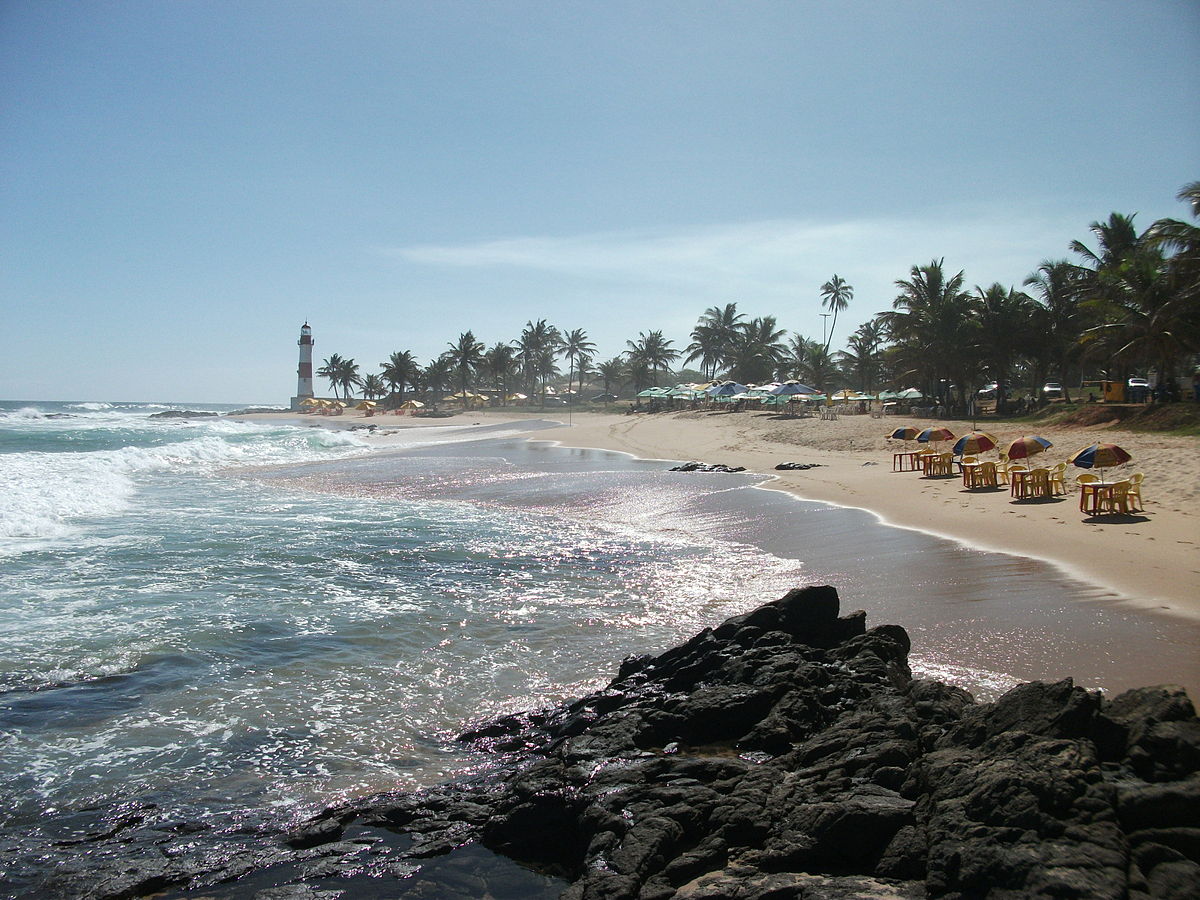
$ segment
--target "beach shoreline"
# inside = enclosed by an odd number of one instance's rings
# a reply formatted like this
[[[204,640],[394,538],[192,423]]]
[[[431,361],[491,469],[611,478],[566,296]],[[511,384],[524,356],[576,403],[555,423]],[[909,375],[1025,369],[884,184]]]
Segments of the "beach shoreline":
[[[901,417],[843,416],[834,421],[786,417],[760,412],[687,411],[635,414],[572,411],[566,423],[562,411],[520,412],[489,408],[441,418],[348,415],[329,418],[292,413],[252,414],[240,419],[354,430],[371,444],[383,447],[400,443],[413,428],[441,427],[465,434],[474,426],[510,425],[519,433],[522,422],[560,420],[560,427],[522,433],[527,439],[586,449],[615,451],[650,460],[694,460],[742,467],[767,479],[759,486],[808,500],[866,511],[885,524],[931,534],[976,549],[1045,561],[1069,576],[1116,591],[1127,605],[1200,622],[1200,520],[1192,509],[1200,484],[1200,439],[1120,431],[1112,426],[1050,426],[1038,430],[1056,445],[1044,455],[1050,465],[1097,439],[1122,445],[1135,456],[1125,470],[1146,472],[1145,511],[1132,516],[1090,517],[1078,510],[1076,493],[1041,501],[1013,501],[1006,491],[967,492],[958,478],[922,478],[917,472],[892,472],[892,452],[902,446],[885,438],[887,432],[909,422]],[[1019,436],[1017,428],[988,423],[1003,441]],[[969,432],[972,422],[939,420],[957,434]],[[786,462],[818,464],[805,470],[777,471],[774,466]],[[694,477],[721,477],[698,472]]]

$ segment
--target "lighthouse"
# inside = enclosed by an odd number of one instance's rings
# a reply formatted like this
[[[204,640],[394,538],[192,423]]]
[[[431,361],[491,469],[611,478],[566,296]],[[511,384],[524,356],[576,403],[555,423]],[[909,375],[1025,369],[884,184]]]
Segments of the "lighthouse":
[[[292,398],[291,406],[293,410],[299,409],[301,402],[314,397],[312,358],[312,351],[313,343],[311,327],[306,321],[301,329],[298,343],[299,347],[299,358],[297,390],[297,395]]]

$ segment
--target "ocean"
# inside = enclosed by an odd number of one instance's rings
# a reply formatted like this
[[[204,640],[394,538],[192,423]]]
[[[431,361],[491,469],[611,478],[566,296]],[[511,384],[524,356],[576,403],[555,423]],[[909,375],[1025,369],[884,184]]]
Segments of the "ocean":
[[[885,526],[863,511],[806,502],[763,487],[761,476],[670,473],[668,464],[518,437],[547,423],[411,429],[383,449],[356,432],[228,419],[153,419],[150,415],[182,404],[0,401],[0,834],[15,848],[95,830],[133,804],[162,816],[234,823],[264,815],[298,819],[342,798],[431,783],[487,765],[458,748],[452,738],[471,723],[587,692],[608,682],[624,655],[658,651],[804,583],[837,585],[846,610],[864,608],[870,625],[900,623],[912,634],[914,672],[956,683],[987,700],[1021,680],[1063,678],[1111,691],[1161,680],[1200,684],[1197,627],[1124,608],[1114,594],[1033,560],[986,552],[929,535]],[[228,413],[234,406],[188,404],[186,408]]]

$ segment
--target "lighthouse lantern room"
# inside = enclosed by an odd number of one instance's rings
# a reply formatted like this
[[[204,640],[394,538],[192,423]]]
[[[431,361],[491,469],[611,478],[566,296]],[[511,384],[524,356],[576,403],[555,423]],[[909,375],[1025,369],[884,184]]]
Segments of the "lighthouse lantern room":
[[[301,327],[299,342],[299,358],[297,390],[297,395],[291,399],[291,410],[298,410],[303,400],[314,398],[312,355],[313,340],[311,326],[307,322]]]

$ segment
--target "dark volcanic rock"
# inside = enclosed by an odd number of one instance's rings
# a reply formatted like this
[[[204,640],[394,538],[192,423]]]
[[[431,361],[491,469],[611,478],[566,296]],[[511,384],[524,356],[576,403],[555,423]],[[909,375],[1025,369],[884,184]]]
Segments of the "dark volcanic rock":
[[[219,413],[208,411],[176,410],[169,410],[151,414],[147,418],[195,418],[218,417]]]
[[[628,658],[607,688],[553,709],[499,719],[473,728],[459,739],[498,757],[494,773],[416,793],[380,796],[333,808],[287,833],[226,836],[219,853],[192,853],[195,834],[145,825],[135,816],[119,834],[96,835],[83,854],[70,854],[28,896],[137,897],[322,896],[338,890],[372,896],[629,898],[686,900],[872,897],[1139,898],[1200,896],[1200,724],[1184,691],[1172,686],[1139,689],[1108,700],[1065,681],[1020,685],[993,703],[978,704],[962,689],[911,678],[908,635],[896,625],[867,628],[863,612],[842,616],[833,587],[797,590],[658,655]]]
[[[732,473],[744,472],[746,468],[739,466],[730,466],[722,464],[712,463],[704,463],[693,461],[672,467],[667,471],[678,472]]]

